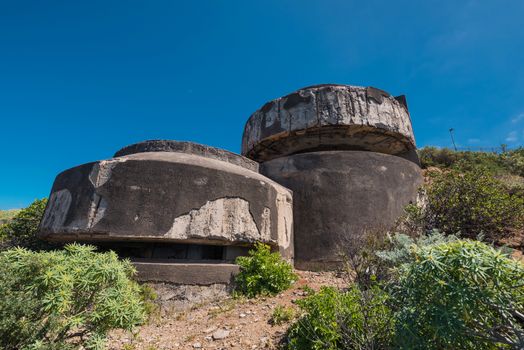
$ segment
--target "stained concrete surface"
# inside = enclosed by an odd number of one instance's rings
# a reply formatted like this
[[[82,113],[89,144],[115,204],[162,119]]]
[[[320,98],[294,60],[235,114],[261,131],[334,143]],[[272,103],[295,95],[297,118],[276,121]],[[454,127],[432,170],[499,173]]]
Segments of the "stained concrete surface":
[[[123,240],[155,241],[206,244],[243,245],[261,241],[276,247],[286,258],[293,259],[292,196],[290,191],[271,180],[247,168],[211,157],[175,152],[162,152],[137,153],[102,161],[85,164],[65,171],[56,177],[40,229],[40,235],[46,239],[58,241],[82,240],[86,241]]]
[[[388,229],[402,214],[405,206],[416,199],[417,191],[422,182],[420,168],[412,162],[396,156],[364,151],[323,151],[298,154],[279,158],[263,163],[260,170],[264,174],[293,191],[294,203],[295,267],[303,269],[327,269],[340,266],[341,258],[338,254],[344,249],[344,245],[351,241],[350,237],[357,237],[368,231]]]
[[[267,103],[251,115],[245,126],[242,142],[242,154],[254,160],[261,162],[287,155],[311,151],[328,150],[365,150],[389,154],[407,154],[416,147],[405,96],[394,97],[384,91],[375,88],[326,84],[301,89],[295,92]]]

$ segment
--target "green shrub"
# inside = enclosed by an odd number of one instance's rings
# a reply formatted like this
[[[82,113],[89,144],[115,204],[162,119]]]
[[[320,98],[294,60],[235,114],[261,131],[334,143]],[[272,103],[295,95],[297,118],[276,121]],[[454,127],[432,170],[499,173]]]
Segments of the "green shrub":
[[[457,162],[459,158],[458,152],[445,148],[428,147],[424,147],[417,151],[420,161],[422,167],[425,168],[431,167],[448,168]]]
[[[160,316],[160,306],[156,302],[158,296],[155,290],[148,284],[145,283],[140,285],[140,296],[141,300],[147,320],[149,321]]]
[[[469,172],[450,171],[433,176],[431,185],[427,187],[427,205],[425,209],[425,220],[429,227],[437,228],[444,233],[449,234],[459,233],[465,237],[474,238],[479,233],[484,233],[486,237],[492,240],[497,240],[505,236],[514,229],[522,228],[524,216],[524,198],[509,194],[506,187],[484,170],[477,169]]]
[[[240,267],[240,272],[235,279],[236,291],[237,293],[251,298],[260,295],[274,295],[284,290],[288,289],[297,278],[296,274],[293,272],[293,268],[290,264],[283,260],[279,253],[271,253],[269,246],[257,242],[254,250],[249,250],[249,256],[242,256],[237,258],[236,262]]]
[[[280,325],[293,319],[295,314],[293,308],[289,307],[284,307],[280,305],[276,306],[273,312],[269,323],[273,325]]]
[[[518,149],[501,154],[502,161],[511,174],[522,176],[524,176],[524,148],[518,148]]]
[[[302,300],[296,301],[304,313],[290,329],[288,333],[288,349],[295,350],[373,349],[388,349],[393,336],[394,322],[391,311],[387,305],[389,296],[376,285],[366,290],[361,290],[357,285],[353,285],[347,292],[342,292],[330,287],[323,287],[320,291],[309,296]]]
[[[40,222],[43,216],[47,202],[46,198],[42,199],[37,199],[26,208],[20,210],[15,215],[8,223],[0,226],[0,240],[4,240],[3,244],[5,248],[19,246],[37,250],[49,247],[48,244],[36,237]]]
[[[359,235],[348,233],[342,241],[339,247],[340,255],[344,264],[344,271],[350,280],[362,287],[366,288],[385,278],[387,270],[375,253],[378,250],[386,249],[389,244],[385,231],[366,231]]]
[[[64,250],[45,252],[34,252],[21,248],[12,249],[0,253],[0,334],[0,348],[7,350],[16,349],[78,349],[82,347],[89,349],[102,349],[104,340],[108,331],[114,328],[130,329],[144,320],[144,311],[140,295],[140,287],[129,278],[136,272],[129,261],[119,261],[115,253],[96,253],[94,246],[68,245]]]
[[[425,246],[412,245],[412,258],[400,267],[400,278],[395,286],[392,300],[396,301],[396,339],[398,348],[409,349],[490,349],[509,347],[519,349],[524,346],[524,330],[522,326],[524,307],[524,266],[519,262],[513,260],[500,251],[477,241],[457,240],[450,242]],[[519,314],[522,319],[518,321]]]
[[[390,268],[396,268],[407,262],[411,262],[413,258],[412,249],[415,247],[420,248],[432,245],[454,241],[458,239],[455,235],[444,235],[437,230],[433,230],[427,233],[424,233],[416,237],[411,237],[401,233],[397,233],[388,236],[389,245],[387,250],[380,250],[375,252],[378,258],[382,260]]]

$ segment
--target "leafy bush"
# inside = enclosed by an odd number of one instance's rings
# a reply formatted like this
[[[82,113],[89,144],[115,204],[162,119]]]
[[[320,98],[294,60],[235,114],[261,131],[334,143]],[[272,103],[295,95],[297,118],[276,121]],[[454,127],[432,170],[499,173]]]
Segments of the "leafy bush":
[[[389,245],[387,250],[380,250],[375,252],[378,258],[387,264],[391,268],[398,267],[407,262],[411,262],[413,258],[412,249],[415,247],[419,248],[426,247],[431,245],[445,243],[454,241],[458,239],[455,235],[444,235],[437,230],[433,230],[427,233],[424,233],[416,237],[411,237],[402,233],[398,233],[388,236]]]
[[[9,222],[1,226],[0,227],[0,240],[4,240],[3,246],[10,247],[19,246],[37,250],[47,248],[49,245],[43,241],[36,237],[40,222],[43,216],[47,202],[46,198],[42,199],[37,199],[26,208],[20,210],[16,214]]]
[[[293,272],[293,268],[290,264],[283,260],[279,253],[271,253],[269,245],[257,243],[254,250],[249,250],[249,256],[245,256],[237,257],[236,262],[240,267],[240,272],[236,277],[235,281],[237,293],[251,298],[260,295],[274,295],[284,290],[288,289],[297,278],[296,274]]]
[[[447,234],[452,234],[460,232],[461,236],[473,238],[479,233],[484,233],[488,239],[497,240],[506,235],[513,229],[522,228],[524,216],[524,198],[509,194],[505,186],[484,170],[477,169],[469,172],[450,171],[433,176],[431,185],[426,188],[427,200],[427,205],[425,209],[425,220],[429,227],[436,228]]]
[[[339,248],[340,254],[345,266],[345,270],[350,280],[358,284],[362,287],[366,288],[383,279],[387,273],[387,270],[375,253],[378,250],[386,249],[389,243],[386,237],[385,231],[368,231],[358,235],[348,233],[344,238]]]
[[[96,253],[93,246],[67,245],[64,250],[45,252],[34,252],[21,248],[12,249],[0,253],[0,334],[0,348],[7,350],[14,349],[78,349],[82,347],[89,349],[101,349],[107,333],[114,328],[129,329],[144,320],[144,311],[140,295],[140,287],[129,278],[136,272],[129,261],[119,261],[115,253]]]
[[[302,300],[296,301],[304,313],[288,332],[288,349],[295,350],[373,349],[387,349],[393,336],[394,325],[391,311],[387,305],[388,295],[376,285],[364,291],[360,289],[357,285],[353,285],[347,292],[342,292],[332,288],[324,287],[317,293],[313,294]]]
[[[271,324],[275,325],[279,325],[289,321],[292,320],[295,314],[293,308],[289,307],[284,307],[280,305],[276,306],[272,314],[270,321]]]
[[[140,285],[140,294],[141,302],[143,306],[145,315],[146,315],[147,321],[150,321],[156,317],[160,317],[160,308],[159,304],[155,302],[158,298],[157,294],[153,287],[145,283]]]
[[[518,148],[518,149],[502,154],[501,156],[503,164],[507,167],[510,173],[515,175],[524,176],[524,148]]]
[[[396,344],[399,348],[416,349],[490,349],[508,347],[519,349],[524,346],[524,331],[522,327],[524,320],[524,266],[519,262],[513,260],[500,251],[477,241],[457,240],[450,242],[424,246],[412,246],[410,261],[400,266],[400,279],[395,286],[392,300],[396,302]]]

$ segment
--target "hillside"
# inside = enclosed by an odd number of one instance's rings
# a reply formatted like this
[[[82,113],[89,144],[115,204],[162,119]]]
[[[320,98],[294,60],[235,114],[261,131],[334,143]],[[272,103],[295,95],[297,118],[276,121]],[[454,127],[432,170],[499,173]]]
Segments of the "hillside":
[[[280,307],[293,310],[294,314],[298,313],[298,308],[295,304],[296,300],[302,299],[308,294],[304,290],[306,286],[315,290],[319,290],[321,286],[345,287],[348,283],[341,276],[330,272],[319,273],[302,271],[298,272],[300,279],[294,284],[292,288],[273,297],[261,297],[253,299],[236,299],[231,297],[216,301],[211,301],[193,305],[185,310],[164,310],[159,314],[153,317],[149,324],[139,327],[133,332],[116,331],[111,334],[109,343],[112,350],[140,350],[197,349],[226,349],[237,350],[260,349],[277,349],[283,340],[287,329],[294,318],[283,320],[281,324],[272,324],[274,311]]]
[[[18,209],[11,209],[7,210],[0,210],[0,225],[3,224],[4,224],[11,220],[20,210]]]

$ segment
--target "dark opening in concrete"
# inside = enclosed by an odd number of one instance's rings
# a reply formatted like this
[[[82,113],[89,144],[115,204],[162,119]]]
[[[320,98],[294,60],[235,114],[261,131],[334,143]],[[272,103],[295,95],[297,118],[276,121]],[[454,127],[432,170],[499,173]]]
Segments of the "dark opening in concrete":
[[[96,243],[100,250],[105,251],[112,250],[116,252],[120,257],[138,261],[145,259],[149,261],[164,261],[181,262],[185,261],[190,262],[206,261],[225,262],[233,262],[236,257],[246,255],[251,247],[237,246],[227,246],[209,245],[189,244],[167,243],[141,242],[135,242],[130,241],[126,242],[100,242]]]

